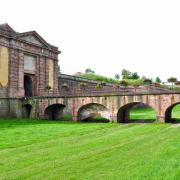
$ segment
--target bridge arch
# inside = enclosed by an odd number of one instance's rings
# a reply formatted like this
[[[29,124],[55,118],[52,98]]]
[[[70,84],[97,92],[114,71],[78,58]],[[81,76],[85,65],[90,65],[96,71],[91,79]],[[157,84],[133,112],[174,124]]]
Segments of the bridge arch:
[[[45,119],[54,120],[58,120],[63,118],[63,111],[65,107],[65,105],[63,104],[52,104],[48,106],[47,106],[44,112],[44,115]]]
[[[132,102],[127,104],[126,104],[119,108],[117,115],[117,122],[122,123],[138,122],[152,122],[156,120],[157,118],[157,114],[156,109],[151,106],[148,104],[140,102]],[[139,109],[143,109],[144,107],[147,108],[147,107],[153,109],[154,113],[154,118],[152,119],[146,118],[148,119],[139,119],[139,117],[133,121],[131,121],[130,114],[131,109],[135,108],[133,107],[139,107]]]
[[[174,118],[172,114],[173,110],[176,106],[180,106],[180,102],[177,102],[173,104],[166,109],[165,114],[165,122],[170,123],[180,122],[180,118],[176,119],[178,118]]]
[[[95,103],[88,103],[90,104],[86,104],[80,107],[77,114],[78,116],[78,121],[95,122],[109,122],[110,120],[110,112],[108,108],[101,104]],[[95,118],[100,118],[100,117],[103,119],[98,120]]]

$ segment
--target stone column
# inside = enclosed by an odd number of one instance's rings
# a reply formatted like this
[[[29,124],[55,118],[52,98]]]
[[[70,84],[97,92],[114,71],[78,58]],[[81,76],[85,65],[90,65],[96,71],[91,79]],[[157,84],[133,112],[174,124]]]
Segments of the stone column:
[[[72,120],[76,122],[78,121],[78,117],[73,115],[72,116]]]
[[[18,76],[19,71],[18,68],[19,64],[18,60],[19,62],[19,57],[18,50],[11,48],[9,48],[9,97],[15,97],[17,96],[18,88],[18,78],[19,74]]]
[[[23,97],[24,95],[24,56],[23,52],[20,51],[19,53],[19,57],[18,72],[18,89],[17,96],[19,97]]]
[[[40,56],[39,59],[39,78],[38,76],[39,82],[37,95],[39,96],[41,96],[45,95],[46,80],[46,58],[42,56]]]
[[[157,118],[157,122],[161,122],[164,123],[165,121],[165,116],[158,115]]]
[[[117,116],[114,115],[110,117],[110,122],[113,122],[117,123]]]
[[[59,74],[58,69],[58,61],[56,60],[54,60],[54,83],[53,94],[55,95],[59,95],[58,86],[58,72]]]

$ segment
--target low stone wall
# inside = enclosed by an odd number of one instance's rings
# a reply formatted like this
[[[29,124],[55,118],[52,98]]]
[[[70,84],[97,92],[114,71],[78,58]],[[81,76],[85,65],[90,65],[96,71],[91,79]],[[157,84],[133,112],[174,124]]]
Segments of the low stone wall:
[[[6,87],[2,87],[0,83],[0,98],[4,98],[8,96],[8,88]]]
[[[0,118],[22,118],[23,116],[23,101],[21,99],[5,98],[0,98]]]

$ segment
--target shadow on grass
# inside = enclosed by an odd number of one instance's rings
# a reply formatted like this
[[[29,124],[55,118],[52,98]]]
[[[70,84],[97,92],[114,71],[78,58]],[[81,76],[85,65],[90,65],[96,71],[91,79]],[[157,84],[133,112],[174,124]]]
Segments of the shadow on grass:
[[[156,122],[156,119],[132,119],[128,121],[126,122],[128,123],[152,123]]]
[[[19,127],[29,125],[33,125],[37,126],[35,125],[46,124],[71,124],[75,123],[73,124],[77,123],[73,121],[57,120],[55,121],[51,120],[47,120],[31,119],[17,119],[11,118],[13,119],[7,118],[0,118],[0,129],[10,127],[8,128],[13,128],[18,126]]]
[[[80,122],[85,123],[109,123],[110,122],[109,119],[108,119],[101,117],[97,116],[95,117],[89,117],[85,119],[80,121]]]
[[[180,123],[180,118],[173,118],[169,120],[168,123],[172,123],[175,124]]]

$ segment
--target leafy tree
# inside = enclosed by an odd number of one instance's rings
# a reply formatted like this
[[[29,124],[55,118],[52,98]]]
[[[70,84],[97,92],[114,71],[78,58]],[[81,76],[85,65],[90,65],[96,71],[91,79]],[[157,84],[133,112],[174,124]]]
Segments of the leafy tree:
[[[155,82],[157,83],[161,83],[161,79],[158,77],[156,77]]]
[[[131,72],[125,69],[123,69],[121,73],[122,79],[131,79]]]
[[[171,77],[167,79],[168,82],[173,83],[177,81],[177,78],[173,77]]]
[[[120,75],[119,74],[115,74],[115,79],[119,80],[120,79]]]
[[[140,77],[137,72],[133,72],[135,73],[132,73],[131,78],[132,79],[139,79]]]
[[[85,73],[96,73],[94,71],[89,68],[88,67],[85,71]]]
[[[170,83],[172,83],[172,88],[173,90],[173,85],[177,80],[177,78],[175,77],[171,77],[166,80]]]

